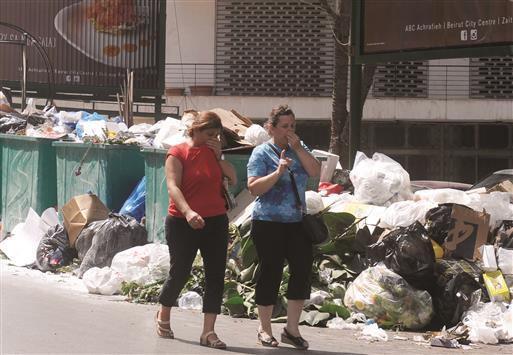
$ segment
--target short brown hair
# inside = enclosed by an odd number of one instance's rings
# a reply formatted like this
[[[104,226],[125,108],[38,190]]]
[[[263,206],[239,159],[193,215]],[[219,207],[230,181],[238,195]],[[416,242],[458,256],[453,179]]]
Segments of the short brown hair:
[[[191,138],[194,130],[202,131],[208,129],[222,129],[222,122],[219,116],[215,112],[209,111],[203,111],[196,114],[191,125],[187,130],[187,133]]]
[[[281,116],[286,116],[290,115],[291,116],[295,119],[295,115],[291,108],[287,105],[280,105],[277,107],[273,108],[271,112],[270,113],[269,117],[265,124],[265,126],[268,130],[271,126],[275,127],[278,123]]]

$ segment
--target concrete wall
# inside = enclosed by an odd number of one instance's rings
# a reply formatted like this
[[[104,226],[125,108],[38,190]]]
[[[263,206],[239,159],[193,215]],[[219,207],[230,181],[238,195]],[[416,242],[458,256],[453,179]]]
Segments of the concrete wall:
[[[167,0],[166,53],[166,63],[201,63],[212,64],[215,60],[215,0]],[[173,82],[167,83],[167,87],[183,87],[183,82],[182,78],[173,76]],[[179,72],[179,68],[175,68]]]

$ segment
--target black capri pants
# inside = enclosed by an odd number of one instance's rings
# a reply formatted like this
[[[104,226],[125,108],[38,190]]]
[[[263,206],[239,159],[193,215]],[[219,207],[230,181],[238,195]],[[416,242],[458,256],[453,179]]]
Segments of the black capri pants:
[[[220,314],[224,287],[224,280],[226,264],[228,237],[228,218],[225,214],[217,216],[204,218],[206,227],[198,230],[192,229],[184,218],[167,216],[165,225],[166,237],[170,255],[170,270],[159,297],[159,302],[163,305],[169,307],[174,306],[178,297],[190,275],[193,263],[199,248],[203,260],[205,275],[205,292],[203,298],[203,312]]]
[[[286,297],[290,300],[302,300],[310,298],[311,284],[311,272],[313,261],[313,251],[312,244],[307,238],[300,222],[294,223],[285,223],[268,221],[252,220],[251,235],[256,248],[259,261],[259,272],[257,276],[255,301],[257,305],[266,306],[276,304],[280,284],[285,260],[288,262],[290,275]]]

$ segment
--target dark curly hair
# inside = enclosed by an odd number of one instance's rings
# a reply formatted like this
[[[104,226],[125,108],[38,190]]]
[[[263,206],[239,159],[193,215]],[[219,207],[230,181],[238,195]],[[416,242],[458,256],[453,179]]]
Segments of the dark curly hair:
[[[268,130],[271,126],[276,127],[278,123],[281,116],[292,116],[295,120],[295,115],[291,108],[287,105],[280,105],[277,107],[273,108],[271,112],[270,113],[269,117],[265,124],[265,126]]]

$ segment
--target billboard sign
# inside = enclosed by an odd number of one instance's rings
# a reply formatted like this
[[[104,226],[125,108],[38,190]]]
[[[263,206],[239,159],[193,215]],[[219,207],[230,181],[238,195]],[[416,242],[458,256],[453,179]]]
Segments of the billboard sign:
[[[0,6],[0,41],[14,41],[23,39],[23,33],[1,23],[17,26],[39,40],[53,66],[56,87],[62,90],[68,89],[74,92],[93,89],[119,91],[120,86],[126,78],[127,69],[134,70],[134,89],[163,92],[163,51],[160,47],[163,42],[159,28],[163,14],[160,1],[150,0],[2,0]],[[0,81],[19,81],[21,76],[21,52],[18,47],[0,42]],[[32,83],[47,83],[47,69],[33,44],[29,40],[27,51],[28,64],[27,73],[28,87]]]
[[[486,48],[502,46],[511,46],[513,42],[513,0],[361,0],[360,5],[360,45],[358,49],[361,56],[414,51],[427,53],[438,50],[469,48]],[[441,57],[448,57],[442,53]]]

